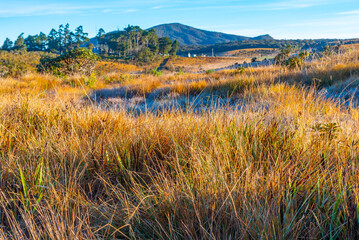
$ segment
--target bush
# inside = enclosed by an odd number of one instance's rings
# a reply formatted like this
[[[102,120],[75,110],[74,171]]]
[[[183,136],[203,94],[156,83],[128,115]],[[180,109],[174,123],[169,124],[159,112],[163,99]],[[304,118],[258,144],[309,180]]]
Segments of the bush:
[[[279,54],[275,57],[275,64],[278,65],[286,65],[286,63],[294,49],[291,45],[287,45],[287,46],[283,48]]]
[[[96,54],[92,53],[92,51],[88,49],[84,48],[78,48],[65,53],[58,57],[54,58],[47,56],[45,56],[40,59],[40,63],[37,67],[38,71],[42,72],[46,72],[61,76],[68,75],[79,74],[90,75],[93,71],[95,67],[97,58],[98,58]]]
[[[151,69],[150,73],[155,76],[159,76],[158,77],[162,75],[164,73],[160,70],[158,70],[157,68],[152,70]]]
[[[298,56],[293,56],[291,57],[292,52],[293,54],[293,47],[289,46],[287,46],[280,51],[282,52],[278,54],[275,58],[275,63],[276,65],[285,66],[289,68],[289,69],[300,68],[304,63],[307,58],[308,60],[309,54],[309,52],[305,51],[298,54],[296,55]]]
[[[39,53],[35,52],[29,53],[17,51],[13,51],[9,52],[5,51],[0,51],[0,77],[20,77],[25,74],[31,72],[35,72],[36,70],[36,66],[39,62],[40,57],[44,55],[44,53]]]
[[[245,73],[246,72],[246,68],[242,67],[238,67],[235,71],[235,73]]]
[[[4,66],[5,65],[0,65],[0,79],[1,77],[5,77],[9,74],[9,70],[8,67]]]
[[[97,81],[97,79],[95,73],[91,73],[89,77],[86,79],[85,80],[85,85],[91,88],[93,88],[95,85]]]
[[[206,71],[207,76],[208,75],[212,75],[210,74],[214,73],[214,70],[210,69]]]

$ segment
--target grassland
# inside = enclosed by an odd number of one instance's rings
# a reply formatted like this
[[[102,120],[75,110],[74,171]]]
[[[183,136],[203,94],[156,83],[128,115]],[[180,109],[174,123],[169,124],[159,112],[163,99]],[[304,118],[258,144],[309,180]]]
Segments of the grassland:
[[[134,66],[118,66],[99,71],[95,75],[59,77],[37,74],[31,68],[24,74],[0,79],[0,238],[31,239],[305,239],[354,239],[359,237],[359,173],[358,169],[359,139],[359,111],[355,106],[356,98],[329,97],[335,90],[343,92],[351,86],[357,86],[359,67],[359,51],[348,52],[307,63],[301,69],[289,70],[283,67],[269,67],[235,70],[204,74],[174,73],[133,75],[132,71],[139,70]],[[131,98],[140,97],[147,98],[158,89],[170,89],[166,94],[181,97],[211,95],[232,100],[230,104],[200,112],[182,108],[138,113],[111,107],[100,108],[101,99],[92,99],[91,95],[102,89],[124,88],[131,92]]]

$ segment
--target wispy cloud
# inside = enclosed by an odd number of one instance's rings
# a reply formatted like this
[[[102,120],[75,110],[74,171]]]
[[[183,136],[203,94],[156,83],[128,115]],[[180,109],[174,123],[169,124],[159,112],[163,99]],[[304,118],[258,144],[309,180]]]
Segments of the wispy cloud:
[[[113,13],[117,12],[118,13],[122,12],[129,13],[139,11],[133,7],[144,5],[138,2],[135,4],[133,3],[137,1],[131,2],[129,1],[113,2],[108,1],[100,4],[96,2],[90,2],[87,4],[76,2],[78,3],[42,3],[38,2],[37,4],[26,2],[22,3],[20,8],[18,5],[12,3],[6,4],[0,3],[0,18],[12,17],[31,16],[42,16],[55,15],[76,14],[92,12],[105,13]]]
[[[136,12],[139,10],[135,9],[127,9],[123,11],[126,13],[131,13]]]
[[[337,1],[331,0],[288,0],[286,1],[282,0],[269,2],[271,3],[256,4],[255,1],[249,2],[244,1],[241,4],[237,1],[227,0],[223,0],[220,5],[217,1],[196,1],[195,4],[183,4],[188,1],[177,2],[177,6],[166,7],[166,10],[173,11],[191,11],[202,10],[200,11],[209,10],[225,10],[248,11],[259,11],[257,10],[266,11],[271,11],[303,9],[313,7],[320,6],[329,5],[337,3]],[[162,8],[162,6],[156,6],[151,9],[158,9]],[[351,1],[349,0],[341,0],[344,1]]]
[[[336,3],[335,1],[331,0],[289,0],[287,1],[283,1],[266,4],[261,5],[257,6],[263,8],[267,10],[283,10],[296,9],[307,8],[311,7],[327,5]]]
[[[340,15],[359,15],[359,10],[354,10],[352,11],[340,12],[336,14]]]
[[[330,18],[320,19],[305,21],[298,23],[287,24],[286,26],[291,27],[311,27],[326,28],[330,27],[330,29],[337,29],[333,27],[353,26],[359,29],[358,23],[359,21],[359,15],[350,15],[346,16],[337,16]]]
[[[48,4],[44,5],[40,5],[26,6],[20,8],[18,7],[14,7],[4,8],[0,10],[0,17],[6,17],[27,16],[51,15],[61,14],[65,14],[78,13],[92,9],[96,9],[100,7],[98,6],[80,6],[74,5],[54,4]]]
[[[70,3],[69,2],[47,3],[43,0],[39,0],[34,3],[33,1],[29,2],[23,2],[20,4],[16,4],[13,2],[0,3],[0,17],[33,16],[71,14],[85,13],[89,11],[109,13],[122,12],[128,13],[138,11],[138,9],[163,10],[170,11],[178,11],[183,10],[187,11],[206,10],[227,10],[252,11],[263,10],[261,11],[281,10],[307,8],[315,6],[324,5],[335,3],[334,0],[281,0],[270,3],[260,4],[244,1],[240,4],[238,0],[223,0],[219,4],[217,0],[199,0],[193,2],[189,0],[177,0],[171,1],[169,6],[167,1],[163,0],[150,0],[146,1],[142,0],[106,1],[100,3],[90,0],[85,4],[84,2]],[[341,14],[352,14],[356,11],[343,13]]]
[[[165,8],[165,6],[155,6],[151,8],[151,9],[155,10]]]

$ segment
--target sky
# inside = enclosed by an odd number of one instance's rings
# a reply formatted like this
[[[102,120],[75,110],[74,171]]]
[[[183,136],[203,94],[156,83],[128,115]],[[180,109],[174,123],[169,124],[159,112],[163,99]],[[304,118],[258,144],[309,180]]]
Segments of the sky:
[[[303,39],[326,38],[359,38],[359,0],[214,0],[124,0],[118,1],[108,0],[0,0],[0,46],[7,36],[14,41],[19,34],[32,35],[37,34],[41,31],[48,34],[52,28],[58,29],[59,25],[69,23],[72,30],[81,24],[90,37],[95,36],[99,28],[103,28],[107,32],[115,30],[121,30],[130,24],[139,26],[144,29],[164,23],[179,23],[211,31],[216,31],[252,37],[265,34],[269,34],[277,39]]]

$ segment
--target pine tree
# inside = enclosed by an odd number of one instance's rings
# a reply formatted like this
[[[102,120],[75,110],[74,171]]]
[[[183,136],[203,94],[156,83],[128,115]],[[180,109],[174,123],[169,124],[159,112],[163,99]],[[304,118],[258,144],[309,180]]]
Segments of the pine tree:
[[[54,29],[52,29],[47,37],[47,39],[48,51],[53,52],[58,52],[60,49],[60,37],[58,32]]]
[[[4,50],[10,51],[11,50],[13,46],[13,42],[8,38],[6,38],[1,49]]]
[[[178,41],[176,39],[172,44],[171,49],[169,53],[171,56],[175,56],[178,51],[180,47],[180,45]]]
[[[172,41],[167,37],[161,37],[163,38],[159,38],[159,53],[164,55],[168,54],[171,49],[172,43]]]
[[[13,49],[16,50],[22,51],[26,51],[27,48],[25,44],[25,39],[23,37],[24,33],[21,33],[16,40],[14,44],[14,45]]]

